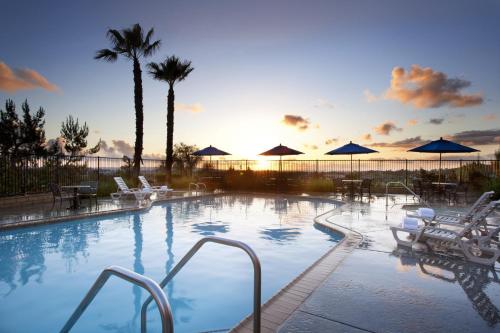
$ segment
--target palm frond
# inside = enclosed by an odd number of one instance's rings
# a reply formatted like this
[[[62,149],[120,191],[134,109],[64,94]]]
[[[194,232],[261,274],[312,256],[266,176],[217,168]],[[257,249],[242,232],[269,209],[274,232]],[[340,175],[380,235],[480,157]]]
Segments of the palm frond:
[[[158,40],[145,47],[143,51],[144,56],[146,57],[150,56],[160,48],[161,44],[161,40]],[[143,44],[146,45],[146,43]]]
[[[117,58],[118,54],[115,52],[109,49],[102,49],[98,51],[97,52],[94,58],[95,59],[102,59],[106,61],[113,62],[117,60]]]
[[[107,36],[108,38],[114,46],[116,46],[123,47],[123,46],[125,43],[124,37],[122,35],[118,30],[114,29],[109,29],[107,33]]]

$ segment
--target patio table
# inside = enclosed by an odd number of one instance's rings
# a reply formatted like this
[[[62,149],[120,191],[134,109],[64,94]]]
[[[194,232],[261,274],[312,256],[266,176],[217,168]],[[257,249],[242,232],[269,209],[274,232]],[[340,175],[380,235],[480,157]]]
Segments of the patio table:
[[[342,182],[350,185],[350,192],[351,196],[354,196],[354,188],[355,184],[357,186],[361,185],[362,181],[363,180],[357,179],[342,179]]]
[[[437,188],[438,196],[439,194],[439,199],[443,199],[446,195],[446,188],[449,187],[456,187],[458,186],[457,183],[449,182],[432,182],[431,184],[435,187]]]
[[[63,189],[73,190],[73,195],[72,202],[69,208],[70,209],[79,209],[80,207],[80,203],[78,199],[78,192],[79,190],[85,188],[85,189],[89,189],[92,187],[88,185],[68,185],[66,186],[61,186],[62,190]]]

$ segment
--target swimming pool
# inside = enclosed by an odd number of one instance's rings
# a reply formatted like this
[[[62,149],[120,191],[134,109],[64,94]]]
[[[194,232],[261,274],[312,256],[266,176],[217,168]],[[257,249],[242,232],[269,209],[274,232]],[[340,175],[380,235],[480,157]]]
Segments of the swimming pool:
[[[212,235],[244,241],[252,247],[261,260],[263,281],[262,298],[264,302],[303,271],[341,239],[341,235],[315,226],[312,218],[337,207],[330,201],[318,199],[240,195],[226,195],[158,204],[143,212],[132,212],[4,231],[0,231],[0,332],[52,332],[60,330],[98,275],[107,265],[119,265],[160,281],[200,237]],[[208,243],[165,288],[174,316],[176,332],[195,332],[228,329],[232,327],[252,311],[253,270],[249,258],[241,250]],[[144,290],[112,277],[73,328],[73,332],[138,332],[140,328],[140,307],[148,295]],[[148,313],[148,330],[158,332],[160,319],[153,305]]]

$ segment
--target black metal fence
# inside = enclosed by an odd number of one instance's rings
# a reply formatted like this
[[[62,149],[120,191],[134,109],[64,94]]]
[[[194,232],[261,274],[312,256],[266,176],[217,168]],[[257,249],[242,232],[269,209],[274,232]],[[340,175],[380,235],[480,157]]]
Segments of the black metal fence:
[[[174,166],[174,174],[178,175],[186,173],[195,177],[208,176],[216,176],[221,177],[238,172],[244,176],[247,171],[265,177],[281,173],[295,179],[322,178],[328,179],[351,178],[368,178],[380,184],[392,181],[399,181],[409,184],[413,178],[437,179],[441,172],[441,180],[460,182],[473,182],[479,179],[491,179],[500,176],[500,161],[492,160],[443,160],[440,165],[439,160],[352,160],[286,160],[282,161],[274,160],[219,160],[211,162],[201,161],[191,170],[178,164]],[[108,181],[112,183],[112,176],[132,176],[132,170],[130,161],[119,158],[86,156],[82,157],[40,157],[36,156],[20,157],[0,156],[0,196],[7,196],[32,193],[46,192],[48,183],[54,182],[63,185],[74,185],[86,180]],[[164,181],[165,172],[163,160],[144,159],[140,174],[148,176],[155,182]]]

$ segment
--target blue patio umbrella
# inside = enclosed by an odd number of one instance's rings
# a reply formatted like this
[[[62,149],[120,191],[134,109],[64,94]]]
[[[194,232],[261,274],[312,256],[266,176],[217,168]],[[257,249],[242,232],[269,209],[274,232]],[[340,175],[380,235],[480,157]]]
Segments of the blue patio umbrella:
[[[203,149],[197,151],[192,154],[192,155],[197,156],[210,156],[210,161],[211,163],[212,156],[220,156],[231,155],[231,154],[221,150],[217,148],[210,145],[210,146]]]
[[[378,151],[365,147],[361,146],[350,141],[349,143],[326,153],[326,155],[350,155],[351,165],[351,176],[352,174],[352,155],[361,154],[365,154],[374,153],[378,152]]]
[[[478,152],[479,150],[469,147],[447,140],[446,140],[441,137],[439,140],[432,141],[428,143],[418,147],[408,150],[408,152],[438,153],[439,153],[439,172],[438,181],[441,182],[441,171],[442,153],[465,153]]]

